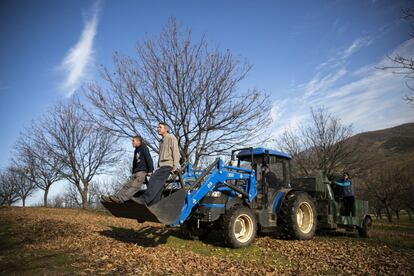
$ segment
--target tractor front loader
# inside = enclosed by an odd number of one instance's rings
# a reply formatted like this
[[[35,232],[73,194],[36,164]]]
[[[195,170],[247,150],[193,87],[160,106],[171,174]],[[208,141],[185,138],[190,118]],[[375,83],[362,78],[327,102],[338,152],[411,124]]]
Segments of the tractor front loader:
[[[268,149],[258,148],[248,148],[232,151],[232,162],[233,166],[224,164],[221,159],[217,159],[204,170],[193,169],[191,164],[185,165],[174,179],[166,183],[162,199],[158,202],[149,206],[138,204],[131,200],[121,204],[110,202],[101,203],[115,216],[135,219],[139,222],[150,221],[175,226],[181,226],[190,237],[203,237],[214,229],[220,231],[227,245],[234,248],[247,246],[253,242],[258,232],[266,233],[277,232],[289,238],[298,239],[312,239],[317,228],[317,222],[322,218],[317,211],[320,207],[314,194],[299,188],[292,188],[290,176],[289,155],[285,153]],[[140,191],[135,195],[137,196],[146,191]]]

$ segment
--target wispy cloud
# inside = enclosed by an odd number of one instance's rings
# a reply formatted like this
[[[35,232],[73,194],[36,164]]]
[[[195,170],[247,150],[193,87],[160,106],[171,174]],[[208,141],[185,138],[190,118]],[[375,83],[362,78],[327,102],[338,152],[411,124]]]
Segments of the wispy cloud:
[[[364,37],[356,39],[347,49],[343,51],[342,56],[343,59],[347,59],[348,58],[355,53],[361,49],[370,45],[373,41],[373,39],[372,38],[368,36],[369,37]]]
[[[332,72],[324,73],[318,72],[308,83],[297,86],[302,92],[300,96],[286,100],[282,110],[280,102],[276,102],[279,120],[273,125],[272,132],[273,136],[280,135],[286,127],[294,127],[308,119],[310,107],[318,107],[322,106],[341,119],[343,123],[354,125],[356,131],[366,131],[389,127],[414,120],[414,108],[403,101],[403,96],[408,92],[404,82],[403,76],[394,74],[392,72],[377,69],[390,64],[390,59],[384,57],[374,64],[364,66],[348,72],[344,67]],[[410,39],[397,47],[389,56],[394,56],[398,54],[405,57],[414,57],[414,39]],[[359,42],[355,42],[343,52],[351,55],[363,45],[368,45],[369,42]]]
[[[90,14],[85,16],[85,22],[83,30],[79,40],[67,53],[59,66],[59,70],[65,72],[65,78],[61,86],[64,93],[69,98],[80,86],[85,79],[89,67],[93,61],[94,50],[93,46],[95,37],[97,32],[98,20],[100,7],[100,3],[98,0],[93,6]]]
[[[347,69],[342,68],[341,69],[335,72],[322,76],[319,75],[314,77],[311,81],[306,84],[304,97],[306,98],[311,96],[315,94],[316,93],[321,93],[325,91],[331,87],[342,77],[347,73]]]
[[[348,59],[362,49],[370,45],[374,42],[374,38],[370,36],[366,36],[364,37],[360,37],[354,40],[351,45],[344,49],[341,49],[337,51],[326,60],[320,64],[316,68],[316,72],[322,71],[324,69],[330,70],[344,66]]]

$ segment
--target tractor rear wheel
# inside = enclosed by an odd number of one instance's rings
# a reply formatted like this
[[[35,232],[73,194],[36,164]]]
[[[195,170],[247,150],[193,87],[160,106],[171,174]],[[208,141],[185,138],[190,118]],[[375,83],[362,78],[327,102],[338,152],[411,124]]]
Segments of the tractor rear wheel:
[[[287,237],[295,239],[304,240],[312,239],[315,235],[317,219],[317,215],[315,205],[312,198],[306,193],[295,193],[287,196],[284,203],[282,205],[279,215],[280,219],[278,224],[281,226],[284,233]]]
[[[254,240],[256,236],[257,230],[257,221],[255,216],[252,210],[244,206],[235,206],[228,211],[224,216],[223,224],[224,236],[227,245],[234,248],[238,248],[247,246],[251,244]]]

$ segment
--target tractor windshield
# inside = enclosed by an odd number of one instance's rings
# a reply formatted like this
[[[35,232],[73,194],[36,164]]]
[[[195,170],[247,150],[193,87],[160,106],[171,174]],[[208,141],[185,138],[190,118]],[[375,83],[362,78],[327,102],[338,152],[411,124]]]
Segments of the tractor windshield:
[[[256,178],[258,182],[262,180],[263,175],[269,183],[269,187],[274,188],[279,188],[285,186],[287,186],[290,181],[289,176],[290,176],[289,167],[289,162],[287,159],[274,156],[270,156],[268,159],[268,163],[265,167],[263,166],[264,162],[264,155],[257,155],[253,157],[253,165],[251,161],[251,156],[243,156],[239,157],[238,166],[242,168],[251,169],[256,170]]]
[[[239,167],[251,170],[254,170],[256,173],[256,177],[257,181],[260,181],[261,179],[261,173],[263,161],[263,156],[254,156],[253,160],[253,164],[252,164],[250,155],[245,157],[243,156],[244,157],[239,157],[238,166]]]

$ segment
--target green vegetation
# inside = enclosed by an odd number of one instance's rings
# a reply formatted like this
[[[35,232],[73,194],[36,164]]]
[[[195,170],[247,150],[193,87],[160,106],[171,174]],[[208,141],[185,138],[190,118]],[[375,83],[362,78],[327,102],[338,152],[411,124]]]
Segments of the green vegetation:
[[[376,220],[373,224],[371,234],[372,232],[371,239],[365,239],[366,242],[375,244],[384,245],[397,250],[414,250],[414,220],[410,220],[403,216],[400,220],[395,220],[394,222],[390,223],[385,220],[381,221]]]
[[[248,247],[243,248],[235,249],[228,248],[221,245],[216,245],[217,241],[214,240],[215,237],[209,237],[206,241],[190,240],[183,239],[179,237],[175,236],[170,236],[167,240],[166,245],[170,247],[184,249],[193,251],[195,253],[205,256],[209,256],[224,257],[229,258],[235,260],[243,261],[256,262],[260,264],[264,264],[266,262],[271,262],[279,264],[287,264],[288,262],[287,258],[278,252],[269,250],[254,244]]]
[[[26,250],[21,243],[12,238],[10,231],[10,225],[1,224],[0,229],[0,274],[3,275],[7,274],[30,275],[36,274],[37,275],[57,275],[55,274],[63,275],[74,274],[74,270],[71,266],[72,260],[67,254],[48,250]]]
[[[395,250],[414,250],[414,220],[410,220],[406,217],[402,217],[400,220],[396,220],[390,224],[386,219],[380,220],[374,220],[370,230],[370,238],[359,239],[357,234],[355,231],[349,232],[344,231],[327,235],[323,235],[316,238],[329,239],[340,239],[354,241],[361,241],[372,245],[387,246]]]

